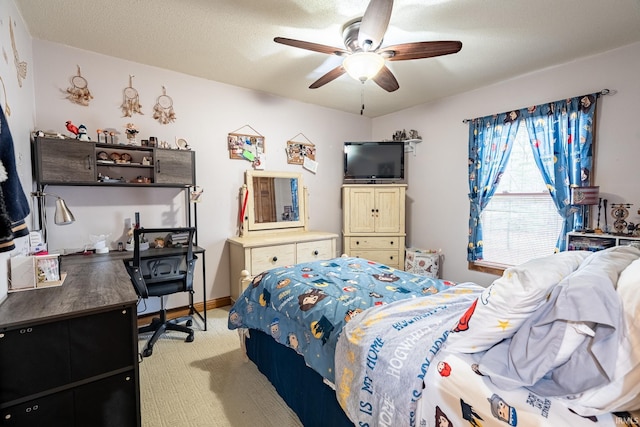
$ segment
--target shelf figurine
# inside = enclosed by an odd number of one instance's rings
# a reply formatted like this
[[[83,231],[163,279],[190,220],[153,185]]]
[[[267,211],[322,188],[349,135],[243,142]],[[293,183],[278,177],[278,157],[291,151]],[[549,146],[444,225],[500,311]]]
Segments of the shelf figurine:
[[[83,141],[91,141],[91,138],[88,136],[86,126],[82,124],[78,127],[78,130],[77,139]]]
[[[139,132],[136,127],[133,123],[127,123],[126,128],[126,133],[129,145],[137,145],[136,136],[137,133]]]
[[[74,125],[71,121],[66,121],[65,125],[68,131],[72,133],[76,138],[79,132],[79,131],[78,127]]]

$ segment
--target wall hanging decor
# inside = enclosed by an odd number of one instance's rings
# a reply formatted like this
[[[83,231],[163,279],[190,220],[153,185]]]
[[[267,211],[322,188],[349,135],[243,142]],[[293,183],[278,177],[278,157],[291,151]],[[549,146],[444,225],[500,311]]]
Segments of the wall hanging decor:
[[[14,63],[16,67],[17,75],[18,82],[20,87],[22,87],[22,81],[26,78],[27,74],[27,63],[24,61],[20,61],[19,55],[17,50],[15,38],[13,28],[14,24],[9,17],[9,23],[11,40],[14,57]]]
[[[303,165],[305,157],[315,161],[316,151],[315,146],[304,134],[300,133],[287,141],[286,151],[287,155],[287,163]],[[306,140],[306,142],[295,141],[295,139],[300,136]]]
[[[81,75],[80,66],[77,66],[77,75],[71,77],[71,82],[72,86],[66,89],[67,95],[67,99],[74,103],[85,106],[89,106],[89,102],[93,97],[88,88],[88,84],[86,79]]]
[[[264,168],[265,152],[265,137],[248,125],[246,125],[228,134],[227,141],[230,159],[242,159],[252,162],[254,168]],[[238,133],[238,131],[247,127],[257,134],[250,134]]]
[[[292,164],[297,164],[301,165],[306,169],[314,173],[317,171],[316,152],[316,147],[304,134],[300,133],[287,142],[286,150],[287,158],[287,163]],[[299,136],[303,137],[307,142],[303,142],[295,141]]]
[[[123,114],[123,117],[131,117],[133,113],[135,113],[143,115],[141,103],[140,105],[139,100],[139,95],[136,89],[133,88],[132,81],[134,75],[129,75],[129,86],[124,89],[123,94],[124,98],[123,103],[121,106]]]
[[[157,120],[162,124],[167,124],[175,121],[176,117],[173,108],[173,102],[172,98],[166,95],[166,90],[165,86],[162,86],[162,95],[159,96],[155,105],[153,109],[153,118]]]

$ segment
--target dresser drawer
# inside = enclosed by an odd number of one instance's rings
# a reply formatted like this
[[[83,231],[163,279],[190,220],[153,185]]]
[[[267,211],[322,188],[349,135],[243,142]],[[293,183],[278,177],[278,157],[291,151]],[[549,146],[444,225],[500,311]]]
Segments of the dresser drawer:
[[[353,250],[348,254],[351,256],[365,259],[379,263],[384,264],[388,266],[396,269],[400,269],[400,255],[399,251],[389,250]]]
[[[350,250],[359,249],[393,249],[400,250],[399,238],[397,236],[381,237],[361,236],[356,237],[350,237]]]
[[[329,259],[335,257],[333,239],[325,240],[297,243],[296,252],[296,263],[310,262],[311,261]]]
[[[295,262],[295,244],[284,244],[265,247],[251,248],[251,274],[255,275],[272,268],[296,263]]]

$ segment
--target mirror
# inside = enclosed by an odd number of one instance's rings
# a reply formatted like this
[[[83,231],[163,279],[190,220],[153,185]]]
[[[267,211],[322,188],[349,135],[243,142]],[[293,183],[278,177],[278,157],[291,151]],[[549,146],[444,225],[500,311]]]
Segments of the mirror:
[[[245,218],[248,223],[247,227],[249,231],[258,230],[273,230],[305,227],[305,215],[302,176],[298,173],[277,172],[269,171],[251,171],[246,171],[245,184],[248,195],[246,199]]]

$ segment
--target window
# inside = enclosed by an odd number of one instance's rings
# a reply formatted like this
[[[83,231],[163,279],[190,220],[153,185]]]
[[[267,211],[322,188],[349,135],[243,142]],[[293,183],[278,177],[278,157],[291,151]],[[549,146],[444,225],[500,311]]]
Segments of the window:
[[[484,260],[473,263],[480,266],[484,264],[509,266],[519,264],[528,260],[553,253],[563,224],[563,219],[558,213],[536,164],[531,149],[526,125],[521,124],[506,168],[495,193],[481,215],[483,235]]]

